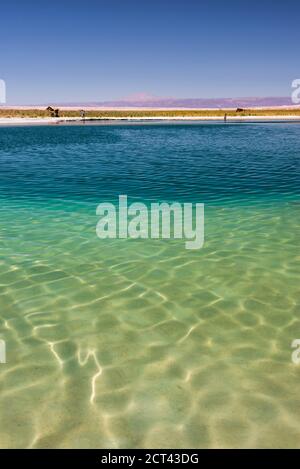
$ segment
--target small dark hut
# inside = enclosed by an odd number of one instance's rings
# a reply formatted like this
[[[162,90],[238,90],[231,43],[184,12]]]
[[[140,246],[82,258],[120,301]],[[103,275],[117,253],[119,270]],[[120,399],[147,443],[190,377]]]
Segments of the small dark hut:
[[[46,111],[50,113],[51,117],[59,117],[59,109],[55,109],[50,106],[49,105],[46,109]]]

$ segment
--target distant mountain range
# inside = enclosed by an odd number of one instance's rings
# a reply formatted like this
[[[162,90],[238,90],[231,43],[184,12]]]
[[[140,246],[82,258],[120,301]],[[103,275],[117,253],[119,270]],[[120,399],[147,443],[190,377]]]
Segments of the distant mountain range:
[[[118,109],[123,108],[158,109],[210,109],[251,108],[294,107],[300,107],[292,103],[291,97],[250,97],[228,98],[187,98],[159,97],[144,93],[138,93],[118,100],[83,102],[84,101],[64,102],[50,102],[37,105],[24,105],[20,106],[16,105],[9,106],[4,104],[0,105],[0,108],[4,107],[23,108],[43,108],[49,105],[53,107],[78,108],[113,108]]]
[[[293,106],[293,104],[290,97],[252,97],[230,98],[184,98],[158,97],[143,93],[139,93],[119,100],[106,101],[61,103],[56,103],[57,106],[92,107],[126,108],[212,108],[233,108],[266,107],[289,106]]]

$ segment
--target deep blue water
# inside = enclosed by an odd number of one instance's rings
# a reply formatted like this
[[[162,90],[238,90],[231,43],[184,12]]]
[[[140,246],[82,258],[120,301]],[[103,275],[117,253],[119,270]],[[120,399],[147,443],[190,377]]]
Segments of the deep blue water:
[[[9,127],[0,127],[0,196],[5,197],[33,197],[37,199],[51,198],[91,201],[107,198],[111,199],[122,193],[143,199],[197,200],[206,203],[246,202],[253,200],[281,200],[298,198],[300,193],[300,124],[208,124],[185,124],[169,124],[108,125]]]

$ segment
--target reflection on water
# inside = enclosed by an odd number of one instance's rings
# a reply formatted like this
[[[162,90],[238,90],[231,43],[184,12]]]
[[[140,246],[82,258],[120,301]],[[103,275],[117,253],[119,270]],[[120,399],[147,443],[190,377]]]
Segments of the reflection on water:
[[[299,303],[299,174],[300,126],[181,126],[165,126],[33,128],[0,129],[0,220],[0,336],[7,344],[7,364],[0,364],[0,447],[158,447],[299,447],[300,435],[299,367],[291,362],[291,342],[300,336]],[[97,204],[106,197],[112,200],[120,193],[146,200],[195,200],[206,203],[206,241],[203,249],[195,251],[184,250],[184,240],[99,240],[95,233]]]

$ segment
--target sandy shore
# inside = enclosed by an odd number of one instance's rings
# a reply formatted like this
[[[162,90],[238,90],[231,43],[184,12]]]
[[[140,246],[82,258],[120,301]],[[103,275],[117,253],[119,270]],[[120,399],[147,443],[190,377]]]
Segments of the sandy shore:
[[[92,118],[94,117],[83,119],[78,117],[56,118],[47,117],[45,118],[0,118],[0,126],[15,125],[43,125],[66,123],[72,123],[106,121],[131,121],[135,122],[152,121],[224,121],[224,116],[178,116],[174,117],[164,116],[126,117],[107,117],[102,117]],[[293,121],[300,121],[300,116],[290,115],[277,115],[271,116],[265,115],[267,116],[241,116],[237,117],[231,116],[227,116],[227,121],[232,122],[271,122],[282,121],[286,122]]]

